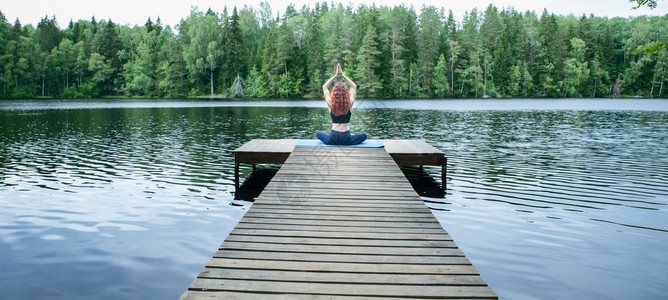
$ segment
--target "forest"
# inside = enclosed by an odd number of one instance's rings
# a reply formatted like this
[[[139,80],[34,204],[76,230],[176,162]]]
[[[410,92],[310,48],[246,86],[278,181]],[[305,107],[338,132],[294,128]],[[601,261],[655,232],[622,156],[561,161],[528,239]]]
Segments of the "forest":
[[[11,24],[0,11],[0,99],[129,97],[150,98],[178,98],[201,97],[230,98],[321,98],[322,84],[333,74],[337,63],[341,63],[344,73],[357,82],[359,98],[434,98],[643,97],[666,98],[668,51],[665,47],[651,54],[638,49],[642,46],[668,40],[668,15],[630,18],[586,16],[559,16],[545,10],[520,12],[512,8],[500,9],[492,5],[483,10],[472,8],[458,21],[447,8],[427,7],[347,5],[323,2],[298,9],[289,4],[282,15],[274,15],[268,2],[260,2],[257,8],[249,6],[216,12],[195,7],[173,28],[149,17],[143,26],[118,25],[111,20],[72,20],[62,29],[54,17],[45,16],[35,27],[30,24],[24,25],[17,19]]]

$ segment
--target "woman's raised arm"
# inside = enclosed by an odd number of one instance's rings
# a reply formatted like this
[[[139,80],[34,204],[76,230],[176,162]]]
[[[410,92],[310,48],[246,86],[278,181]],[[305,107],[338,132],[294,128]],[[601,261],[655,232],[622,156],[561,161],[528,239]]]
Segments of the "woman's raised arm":
[[[329,79],[323,86],[323,92],[325,100],[329,107],[331,107],[331,99],[330,94],[329,87],[335,79],[337,76],[335,75]]]
[[[349,86],[349,88],[351,104],[353,103],[356,97],[356,93],[357,85],[349,78],[342,73],[341,72],[341,76],[345,79]]]

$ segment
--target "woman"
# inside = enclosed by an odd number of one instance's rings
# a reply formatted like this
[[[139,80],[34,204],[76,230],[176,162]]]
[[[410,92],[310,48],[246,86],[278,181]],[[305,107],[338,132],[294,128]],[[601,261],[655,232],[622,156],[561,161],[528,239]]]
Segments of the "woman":
[[[352,135],[349,130],[349,125],[353,103],[355,99],[357,86],[353,81],[343,74],[340,64],[337,64],[336,74],[323,85],[323,91],[326,102],[329,108],[330,115],[332,120],[332,129],[330,133],[319,131],[316,133],[316,137],[325,144],[332,145],[355,145],[364,142],[367,138],[366,134],[361,133]],[[330,94],[329,87],[338,76],[343,77],[350,87],[350,92],[344,83],[340,82],[336,84]]]

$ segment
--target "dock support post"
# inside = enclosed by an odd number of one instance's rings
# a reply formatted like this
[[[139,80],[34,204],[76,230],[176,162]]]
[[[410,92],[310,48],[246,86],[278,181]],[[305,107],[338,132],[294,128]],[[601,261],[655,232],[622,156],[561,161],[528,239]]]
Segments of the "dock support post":
[[[442,172],[441,176],[442,182],[442,188],[445,192],[446,187],[447,169],[447,157],[443,157],[442,168]]]
[[[253,164],[252,167],[252,172],[254,173],[256,170],[256,164]]]
[[[239,188],[239,163],[237,158],[237,154],[235,152],[235,168],[234,172],[235,180],[235,194]]]

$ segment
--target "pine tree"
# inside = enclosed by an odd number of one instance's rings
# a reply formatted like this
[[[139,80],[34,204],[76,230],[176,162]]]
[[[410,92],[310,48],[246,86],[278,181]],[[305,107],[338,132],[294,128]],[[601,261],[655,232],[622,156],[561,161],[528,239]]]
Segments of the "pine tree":
[[[322,37],[319,24],[319,21],[316,17],[316,15],[312,15],[310,21],[308,29],[306,33],[306,44],[307,66],[307,75],[309,87],[308,91],[312,97],[318,94],[321,89],[320,88],[322,77],[324,63],[323,56]]]
[[[114,80],[120,77],[119,75],[122,69],[122,64],[120,59],[118,56],[118,52],[123,48],[120,40],[117,26],[109,19],[104,26],[104,29],[102,30],[98,49],[97,53],[101,54],[110,64],[112,71],[112,73],[105,86],[105,92],[111,92],[114,87]]]
[[[410,66],[411,63],[417,63],[418,59],[418,41],[417,34],[418,36],[417,23],[417,16],[412,6],[411,8],[402,12],[402,16],[400,20],[404,29],[403,39],[402,44],[404,45],[405,51],[404,60],[406,64]],[[413,68],[407,68],[406,72],[408,73]],[[404,76],[409,78],[409,73]]]
[[[236,6],[234,7],[232,15],[229,20],[229,22],[225,29],[226,34],[224,44],[225,42],[225,48],[223,56],[226,63],[225,64],[227,68],[224,72],[226,78],[223,78],[224,84],[226,86],[235,78],[241,75],[241,71],[243,66],[244,60],[243,56],[244,52],[242,40],[242,34],[239,22],[239,17]]]
[[[185,96],[184,89],[184,83],[186,75],[186,70],[183,55],[183,44],[181,38],[177,39],[173,34],[170,27],[168,25],[161,33],[161,38],[164,42],[160,46],[159,55],[162,59],[158,64],[156,72],[156,79],[159,95],[173,98]]]
[[[395,7],[394,9],[383,15],[383,22],[389,25],[383,35],[384,42],[387,46],[390,55],[388,67],[390,71],[391,76],[389,81],[390,87],[387,91],[391,91],[390,97],[401,97],[405,96],[408,88],[408,84],[405,75],[405,62],[404,58],[405,50],[403,43],[402,32],[402,28],[400,23],[395,21],[401,17],[401,7]]]
[[[323,30],[324,42],[325,46],[324,53],[324,60],[325,66],[330,66],[334,67],[338,63],[343,62],[343,50],[344,52],[343,36],[344,32],[342,26],[343,9],[341,8],[329,12],[332,17],[323,20],[323,29],[330,29],[328,30]],[[343,65],[344,69],[347,66]]]
[[[539,87],[543,96],[554,97],[560,97],[561,95],[557,84],[561,79],[560,72],[563,68],[560,52],[562,48],[558,25],[554,14],[549,14],[545,9],[540,19],[541,23],[539,36],[540,50],[538,57],[539,65]]]
[[[278,32],[276,44],[276,55],[277,63],[281,65],[284,76],[288,76],[288,72],[292,70],[288,66],[289,61],[296,50],[297,43],[290,27],[288,24],[288,13],[286,10],[286,14],[283,19],[281,25],[278,29]]]
[[[376,56],[381,52],[377,50],[376,31],[373,25],[369,24],[357,54],[357,59],[358,63],[355,75],[356,82],[358,85],[358,89],[362,91],[363,98],[374,97],[376,95],[381,86],[375,71],[379,63]]]
[[[262,60],[262,67],[260,73],[262,85],[258,88],[258,97],[262,98],[278,96],[275,76],[274,76],[277,70],[280,65],[276,64],[277,61],[276,56],[276,43],[274,35],[274,30],[270,30],[268,34],[267,39],[264,45]]]
[[[499,15],[498,10],[493,4],[489,4],[489,5],[485,11],[483,21],[481,25],[480,32],[484,39],[483,40],[484,45],[487,51],[492,52],[494,51],[494,48],[497,44],[497,40],[502,34],[505,30],[505,26],[502,19]]]
[[[492,71],[495,84],[501,96],[506,96],[512,93],[511,91],[511,69],[514,59],[512,56],[512,51],[509,43],[507,34],[504,31],[497,40],[497,44],[494,50],[494,67]],[[519,74],[519,70],[517,70],[517,74]]]
[[[58,26],[54,16],[49,20],[45,15],[41,20],[37,26],[37,28],[39,31],[39,43],[41,51],[44,52],[50,53],[52,49],[59,45],[61,40],[63,36]]]
[[[430,95],[432,87],[432,78],[437,60],[438,56],[438,40],[440,23],[440,19],[435,7],[429,6],[431,7],[424,7],[420,16],[420,31],[418,36],[419,46],[419,58],[421,82],[422,91]]]
[[[241,73],[248,75],[253,68],[257,71],[261,66],[262,46],[265,38],[262,34],[258,17],[252,7],[244,6],[244,8],[239,11],[239,25],[241,33],[241,37],[243,56],[244,61]]]

